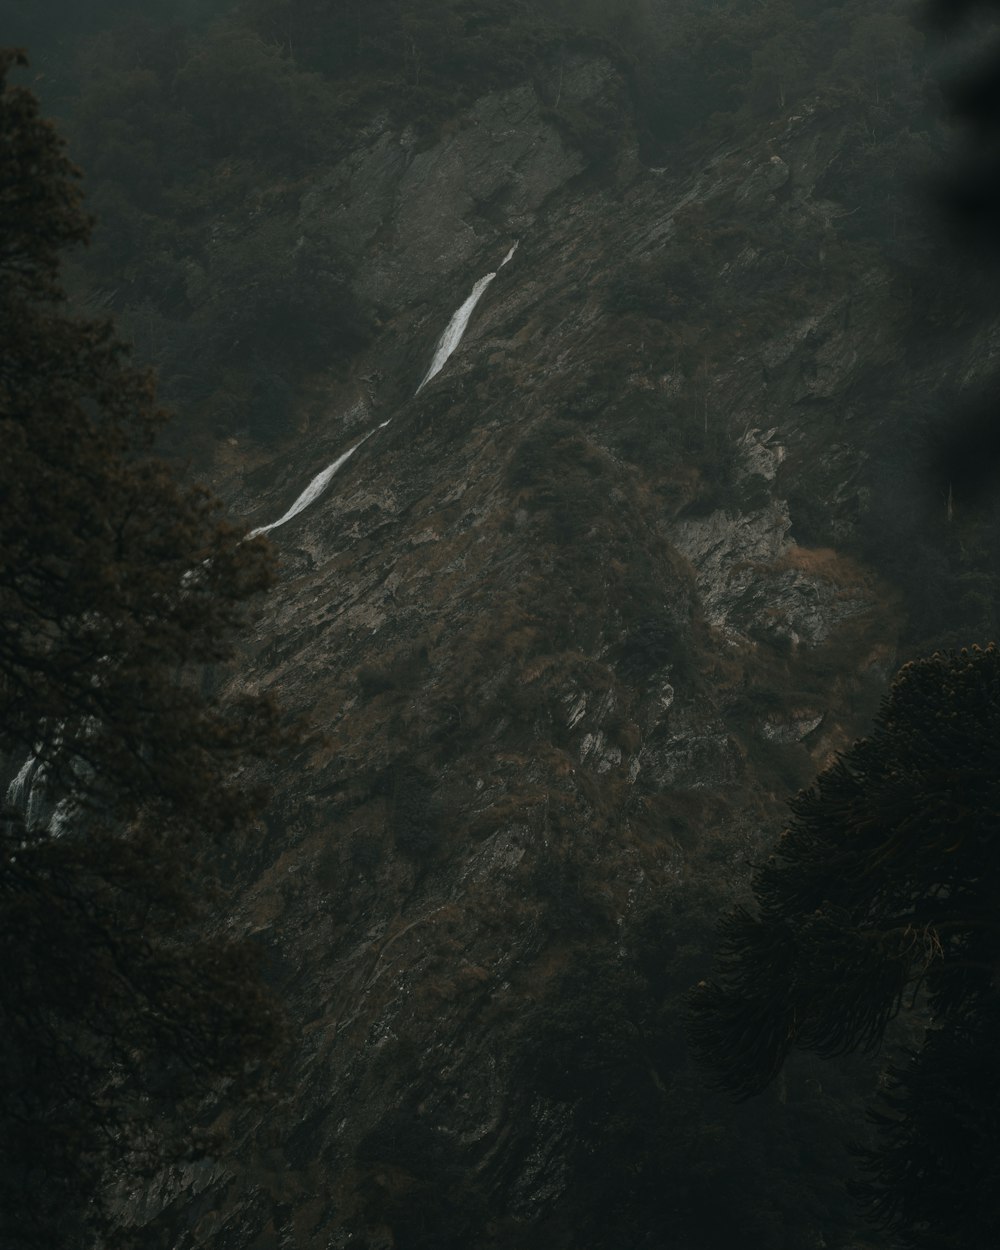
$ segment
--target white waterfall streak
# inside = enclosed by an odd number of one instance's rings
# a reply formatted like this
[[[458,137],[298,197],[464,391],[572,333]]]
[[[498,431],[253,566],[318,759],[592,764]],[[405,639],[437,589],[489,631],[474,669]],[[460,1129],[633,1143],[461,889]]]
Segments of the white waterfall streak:
[[[57,803],[50,817],[45,818],[49,802],[45,787],[47,768],[33,751],[8,787],[5,798],[7,805],[17,810],[28,828],[46,828],[49,833],[56,837],[62,831],[73,813],[73,804],[67,797]]]
[[[489,273],[476,283],[470,295],[453,316],[439,342],[428,371],[418,387],[416,394],[441,370],[449,357],[457,348],[475,308],[486,289],[495,277],[496,273]]]
[[[467,299],[454,314],[439,341],[429,369],[417,389],[416,394],[441,370],[448,359],[460,344],[472,315],[484,292],[497,275],[498,270],[510,261],[518,247],[518,242],[515,242],[496,271],[486,275],[477,282]]]
[[[497,272],[513,258],[520,241],[515,241],[495,272],[487,274],[477,282],[469,296],[453,316],[440,339],[429,369],[417,390],[417,394],[441,369],[447,360],[460,344],[475,308],[489,284],[496,278]],[[283,515],[278,520],[250,531],[247,538],[265,534],[287,523],[319,498],[327,488],[332,479],[346,462],[376,430],[372,430],[317,475]],[[386,421],[375,428],[382,429],[390,422]]]
[[[28,757],[15,778],[9,785],[6,796],[6,802],[19,810],[24,810],[30,797],[32,777],[38,759],[33,752]]]
[[[300,513],[322,494],[334,476],[348,459],[353,455],[366,439],[362,439],[316,476],[285,513],[277,520],[269,524],[252,530],[246,537],[250,538],[267,533],[286,523]]]
[[[460,343],[476,306],[487,288],[497,275],[498,271],[512,259],[520,243],[516,240],[495,272],[487,274],[477,282],[469,296],[453,316],[440,339],[429,369],[417,390],[417,394],[437,374]],[[319,498],[327,488],[332,479],[346,462],[376,430],[372,430],[317,475],[283,515],[278,520],[250,531],[246,537],[250,538],[267,533],[287,523]],[[194,576],[193,572],[185,575],[183,583]],[[375,428],[381,429],[388,425],[387,421]]]
[[[390,421],[386,421],[368,433],[353,446],[317,475],[283,515],[276,521],[264,526],[256,528],[246,535],[247,539],[267,533],[283,525],[300,513],[323,494],[332,479],[344,464],[376,430],[384,428]]]
[[[61,799],[52,807],[50,814],[46,815],[50,800],[45,791],[46,769],[36,755],[31,753],[6,791],[6,804],[18,811],[26,828],[37,832],[43,828],[51,837],[59,837],[67,830],[79,809],[75,800],[68,796]]]

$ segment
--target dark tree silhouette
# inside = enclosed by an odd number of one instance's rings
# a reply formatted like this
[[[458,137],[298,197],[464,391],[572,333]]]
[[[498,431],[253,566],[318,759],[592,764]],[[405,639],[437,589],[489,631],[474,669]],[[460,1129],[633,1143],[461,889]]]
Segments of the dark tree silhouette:
[[[282,740],[275,707],[257,696],[220,703],[205,694],[205,664],[227,661],[245,605],[272,577],[266,543],[243,543],[205,490],[183,487],[150,449],[160,422],[150,377],[133,366],[108,325],[69,316],[59,278],[60,251],[89,237],[76,171],[30,90],[6,83],[22,54],[0,54],[0,717],[0,752],[12,777],[0,832],[0,1244],[11,1249],[116,1243],[108,1206],[166,1162],[212,1148],[211,1124],[222,1092],[229,1099],[260,1083],[281,1033],[247,945],[211,936],[212,844],[250,828],[265,797],[254,764]]]
[[[928,1250],[984,1250],[1000,1241],[1000,1194],[995,1183],[1000,1162],[1000,1104],[993,1060],[1000,1045],[1000,921],[996,910],[1000,891],[1000,651],[992,647],[914,661],[900,672],[869,737],[856,743],[793,802],[791,824],[754,880],[755,912],[737,908],[725,921],[715,981],[701,983],[692,993],[692,1041],[722,1087],[741,1098],[757,1093],[776,1076],[793,1048],[828,1056],[877,1046],[906,998],[921,997],[927,1023],[922,1042],[890,1068],[887,1092],[875,1116],[883,1134],[882,1148],[869,1156],[865,1191],[872,1213],[906,1245]]]

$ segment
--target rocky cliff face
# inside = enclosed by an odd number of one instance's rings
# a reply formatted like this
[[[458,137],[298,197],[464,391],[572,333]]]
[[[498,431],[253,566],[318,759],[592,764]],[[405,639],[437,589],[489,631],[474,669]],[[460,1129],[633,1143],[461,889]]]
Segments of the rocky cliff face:
[[[238,923],[258,936],[294,1016],[284,1101],[231,1127],[246,1142],[242,1172],[177,1175],[131,1209],[138,1224],[165,1208],[181,1246],[265,1248],[721,1245],[737,1234],[746,1195],[726,1188],[725,1139],[706,1120],[677,1036],[677,995],[696,970],[677,921],[737,889],[749,858],[779,828],[786,799],[864,728],[897,662],[906,609],[876,542],[912,415],[989,367],[998,339],[928,324],[926,302],[875,246],[844,231],[855,205],[838,198],[838,171],[852,142],[849,119],[811,108],[782,118],[752,141],[730,141],[651,171],[637,162],[622,85],[606,62],[581,58],[565,70],[556,109],[527,86],[483,97],[428,149],[374,121],[349,159],[319,177],[300,203],[302,233],[331,231],[362,261],[356,292],[377,313],[378,335],[344,380],[318,382],[295,439],[266,453],[234,440],[218,458],[215,486],[256,526],[275,520],[321,468],[378,425],[317,502],[272,534],[284,572],[234,684],[272,690],[323,734],[280,778],[267,840],[238,867]],[[784,1215],[753,1244],[847,1246],[850,1232],[815,1204],[774,1197]],[[459,349],[417,397],[414,393],[450,315],[518,239],[519,249],[485,292]],[[681,1158],[715,1172],[711,1200],[670,1172]]]

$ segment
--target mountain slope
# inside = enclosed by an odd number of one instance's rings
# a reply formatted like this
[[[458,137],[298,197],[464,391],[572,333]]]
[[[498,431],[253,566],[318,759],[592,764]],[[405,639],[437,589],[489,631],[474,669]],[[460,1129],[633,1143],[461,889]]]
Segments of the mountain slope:
[[[925,518],[909,470],[915,422],[996,363],[996,327],[966,328],[944,288],[934,311],[921,275],[852,227],[857,205],[837,194],[859,145],[856,115],[809,103],[753,133],[650,171],[638,163],[624,85],[608,61],[580,55],[564,68],[558,117],[529,85],[484,95],[431,146],[379,125],[300,201],[302,235],[330,233],[356,257],[355,296],[375,309],[373,337],[339,382],[318,383],[295,436],[264,451],[247,437],[224,443],[215,460],[216,487],[257,527],[276,522],[320,471],[365,438],[313,503],[272,531],[284,576],[233,683],[276,693],[324,734],[281,778],[266,846],[236,867],[239,924],[258,935],[291,1005],[297,1043],[283,1080],[287,1101],[232,1128],[247,1141],[241,1174],[177,1176],[130,1208],[131,1220],[163,1219],[185,1247],[650,1246],[856,1246],[852,1212],[836,1182],[838,1140],[858,1129],[854,1099],[868,1077],[799,1070],[775,1100],[732,1113],[696,1089],[679,1034],[680,995],[701,969],[714,907],[744,880],[747,861],[780,826],[785,800],[864,727],[911,640],[962,623],[956,615],[923,618],[903,565],[945,561],[951,539],[943,502]],[[492,271],[458,349],[416,395],[449,317]]]

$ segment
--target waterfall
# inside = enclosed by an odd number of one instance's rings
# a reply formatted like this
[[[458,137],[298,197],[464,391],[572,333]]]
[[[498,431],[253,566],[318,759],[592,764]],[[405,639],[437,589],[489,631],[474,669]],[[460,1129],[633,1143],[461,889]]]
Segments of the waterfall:
[[[478,280],[468,297],[455,313],[438,342],[430,367],[417,389],[416,394],[441,370],[448,359],[460,344],[472,315],[485,290],[496,277],[499,270],[510,261],[518,247],[519,241],[514,243],[496,271],[489,273]]]
[[[453,316],[440,339],[427,373],[417,389],[416,394],[437,374],[460,343],[476,306],[489,285],[496,277],[499,270],[511,260],[520,244],[516,240],[494,273],[487,274],[477,282],[469,296]],[[274,522],[254,529],[247,534],[247,538],[265,534],[287,523],[319,498],[340,469],[371,435],[388,425],[387,421],[372,430],[313,478],[284,514]],[[185,578],[194,576],[186,573]]]
[[[388,420],[369,432],[353,446],[313,478],[309,484],[284,514],[278,520],[253,530],[245,537],[250,538],[267,533],[288,522],[321,496],[337,472],[371,435],[389,424]]]
[[[6,795],[6,802],[21,811],[25,811],[31,796],[33,776],[37,762],[36,755],[32,752],[27,758],[16,776],[8,787]]]
[[[61,798],[48,814],[48,809],[51,801],[46,792],[45,782],[48,770],[33,750],[7,789],[5,798],[6,804],[18,811],[28,829],[45,829],[52,836],[59,836],[64,830],[75,812],[75,803],[68,797]]]

